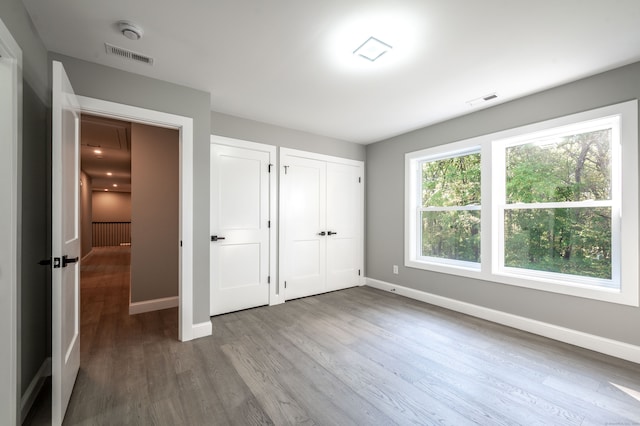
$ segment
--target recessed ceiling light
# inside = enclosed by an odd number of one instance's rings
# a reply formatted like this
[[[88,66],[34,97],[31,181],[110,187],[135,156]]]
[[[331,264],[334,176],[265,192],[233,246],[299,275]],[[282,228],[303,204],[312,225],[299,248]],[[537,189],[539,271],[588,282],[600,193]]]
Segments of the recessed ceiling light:
[[[118,187],[118,185],[116,184],[111,185],[114,187]]]
[[[373,62],[379,58],[393,47],[374,37],[370,37],[361,45],[356,49],[353,53]]]
[[[105,188],[104,191],[107,192],[110,190]]]
[[[102,151],[98,149],[95,149],[94,152],[96,154],[102,154]]]

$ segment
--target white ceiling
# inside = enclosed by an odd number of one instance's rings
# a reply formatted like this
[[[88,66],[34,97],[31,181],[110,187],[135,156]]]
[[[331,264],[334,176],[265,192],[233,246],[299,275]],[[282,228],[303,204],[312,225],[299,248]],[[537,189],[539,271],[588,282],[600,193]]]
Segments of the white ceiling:
[[[228,114],[359,143],[370,143],[505,101],[640,60],[640,0],[319,0],[179,0],[23,0],[47,49],[97,63],[210,92],[212,110]],[[394,47],[373,64],[353,55],[352,51],[372,35]],[[105,41],[155,58],[154,66],[131,62],[105,53]],[[114,23],[125,18],[143,27],[145,36],[137,42],[122,37]],[[466,101],[496,92],[500,98],[482,106],[470,108]]]

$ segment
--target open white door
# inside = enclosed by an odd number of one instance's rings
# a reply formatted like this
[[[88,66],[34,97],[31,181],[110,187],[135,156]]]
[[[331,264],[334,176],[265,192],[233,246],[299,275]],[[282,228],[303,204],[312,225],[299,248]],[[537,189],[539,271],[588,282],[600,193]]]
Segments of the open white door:
[[[80,278],[78,261],[80,253],[79,216],[79,188],[80,176],[79,149],[80,127],[80,106],[61,63],[53,61],[52,101],[52,290],[52,425],[61,425],[64,417],[79,369],[80,361],[80,329],[79,288]]]

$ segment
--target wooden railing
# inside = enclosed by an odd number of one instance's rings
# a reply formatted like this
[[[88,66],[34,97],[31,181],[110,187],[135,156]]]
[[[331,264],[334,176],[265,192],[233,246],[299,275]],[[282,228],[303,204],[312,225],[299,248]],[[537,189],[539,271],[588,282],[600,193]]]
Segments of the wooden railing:
[[[111,246],[130,245],[131,243],[131,222],[92,222],[92,243],[93,247]]]

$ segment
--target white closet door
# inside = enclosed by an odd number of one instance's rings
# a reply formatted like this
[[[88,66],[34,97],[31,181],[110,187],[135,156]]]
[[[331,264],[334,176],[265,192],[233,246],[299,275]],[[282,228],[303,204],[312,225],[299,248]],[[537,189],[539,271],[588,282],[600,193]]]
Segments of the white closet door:
[[[317,294],[325,291],[326,272],[326,237],[320,234],[325,231],[326,217],[325,207],[326,169],[325,162],[316,160],[291,156],[284,164],[285,173],[281,173],[281,197],[283,197],[283,207],[280,213],[284,235],[284,254],[285,258],[284,265],[285,271],[281,271],[285,278],[286,283],[285,296],[286,300]]]
[[[269,216],[269,153],[250,149],[211,144],[211,286],[210,299],[211,315],[215,315],[268,304],[269,300]]]
[[[362,171],[361,166],[333,163],[327,163],[327,193],[326,197],[327,225],[327,278],[326,291],[338,290],[359,285],[359,270],[361,263],[361,253],[363,220],[362,185],[361,181]]]

